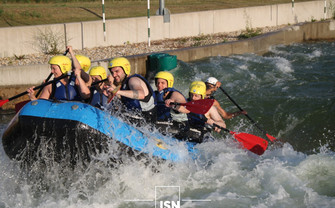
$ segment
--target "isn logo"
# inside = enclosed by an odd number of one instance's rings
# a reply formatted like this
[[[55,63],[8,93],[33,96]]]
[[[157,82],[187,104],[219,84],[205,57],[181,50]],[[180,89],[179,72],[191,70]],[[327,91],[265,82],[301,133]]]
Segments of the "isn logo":
[[[180,201],[160,201],[160,205],[159,208],[180,208]]]
[[[155,186],[155,208],[180,208],[180,186]],[[167,195],[171,197],[168,199],[165,197],[163,196],[167,196]],[[164,198],[164,200],[161,199]]]

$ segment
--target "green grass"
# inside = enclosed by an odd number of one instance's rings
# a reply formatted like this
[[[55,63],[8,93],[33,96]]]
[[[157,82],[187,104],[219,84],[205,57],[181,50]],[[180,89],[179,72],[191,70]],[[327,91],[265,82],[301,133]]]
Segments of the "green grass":
[[[98,20],[102,19],[102,9],[101,0],[92,0],[88,1],[78,0],[0,0],[2,3],[0,6],[0,27],[6,27],[32,25],[49,24],[74,22]],[[165,0],[165,7],[170,10],[171,14],[201,11],[221,9],[245,7],[265,5],[273,4],[290,3],[292,0]],[[132,17],[147,16],[147,0],[105,0],[105,11],[106,19],[112,19]],[[159,0],[151,0],[150,16],[154,16],[159,7]],[[313,0],[295,0],[295,2],[311,1]]]

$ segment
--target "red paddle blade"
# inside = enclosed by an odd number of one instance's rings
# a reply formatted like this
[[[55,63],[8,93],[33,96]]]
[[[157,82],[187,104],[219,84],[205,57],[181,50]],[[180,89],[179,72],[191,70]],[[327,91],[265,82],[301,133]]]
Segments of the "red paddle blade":
[[[266,134],[266,135],[272,143],[273,142],[274,142],[275,139],[276,141],[276,138],[268,134]]]
[[[262,155],[265,151],[267,149],[268,143],[267,141],[257,136],[251,134],[245,133],[240,133],[230,132],[235,138],[238,142],[239,141],[244,148],[258,155]]]
[[[5,103],[9,102],[9,99],[5,100],[0,100],[0,107],[2,107]]]
[[[191,112],[198,114],[206,114],[212,106],[214,102],[214,99],[200,99],[202,100],[198,100],[187,102],[189,103],[182,104],[180,105],[185,105],[187,110],[189,110]]]

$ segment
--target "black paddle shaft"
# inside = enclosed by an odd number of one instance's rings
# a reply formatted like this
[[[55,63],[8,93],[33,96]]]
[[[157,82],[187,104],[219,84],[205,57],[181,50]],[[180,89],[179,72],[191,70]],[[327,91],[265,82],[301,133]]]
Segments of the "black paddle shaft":
[[[52,76],[54,74],[52,73],[51,72],[45,81],[46,82],[48,82]],[[41,89],[37,92],[36,97],[38,97],[41,92],[42,92],[43,88],[39,88]]]
[[[240,111],[243,111],[243,109],[234,101],[222,87],[219,87],[222,91],[231,101],[232,102],[233,102]],[[265,134],[267,133],[259,126],[258,125],[248,114],[244,114],[255,126]]]
[[[54,73],[50,73],[45,81],[46,82],[48,82],[52,76],[53,74]],[[37,92],[36,97],[38,97],[41,92],[42,92],[43,88],[39,88],[41,89]],[[69,51],[70,50],[66,50],[63,54],[65,57]]]
[[[232,132],[226,128],[222,127],[215,123],[214,122],[212,126],[215,127],[219,128],[227,132]]]
[[[70,75],[66,74],[63,74],[63,75],[59,77],[54,79],[54,80],[47,82],[34,88],[33,89],[33,90],[37,90],[38,89],[43,88],[43,87],[55,82],[60,80]],[[23,92],[8,99],[10,101],[22,96],[28,94],[28,92],[26,91],[24,92]]]

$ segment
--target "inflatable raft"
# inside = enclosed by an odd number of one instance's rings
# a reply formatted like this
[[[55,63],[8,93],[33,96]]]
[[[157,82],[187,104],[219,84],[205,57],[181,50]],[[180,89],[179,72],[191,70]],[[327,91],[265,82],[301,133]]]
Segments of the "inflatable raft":
[[[89,161],[96,157],[96,155],[103,153],[108,153],[113,161],[118,162],[119,158],[123,155],[138,157],[148,156],[162,160],[166,160],[176,162],[196,157],[196,151],[194,148],[195,143],[180,141],[172,137],[164,136],[157,132],[151,132],[145,133],[139,130],[135,127],[124,122],[119,118],[113,116],[108,112],[84,103],[76,102],[56,101],[44,100],[40,99],[26,104],[16,115],[9,124],[2,137],[3,146],[6,153],[11,159],[31,161],[44,157],[52,158],[57,161],[64,161],[67,157],[67,161],[75,162],[79,160]]]

